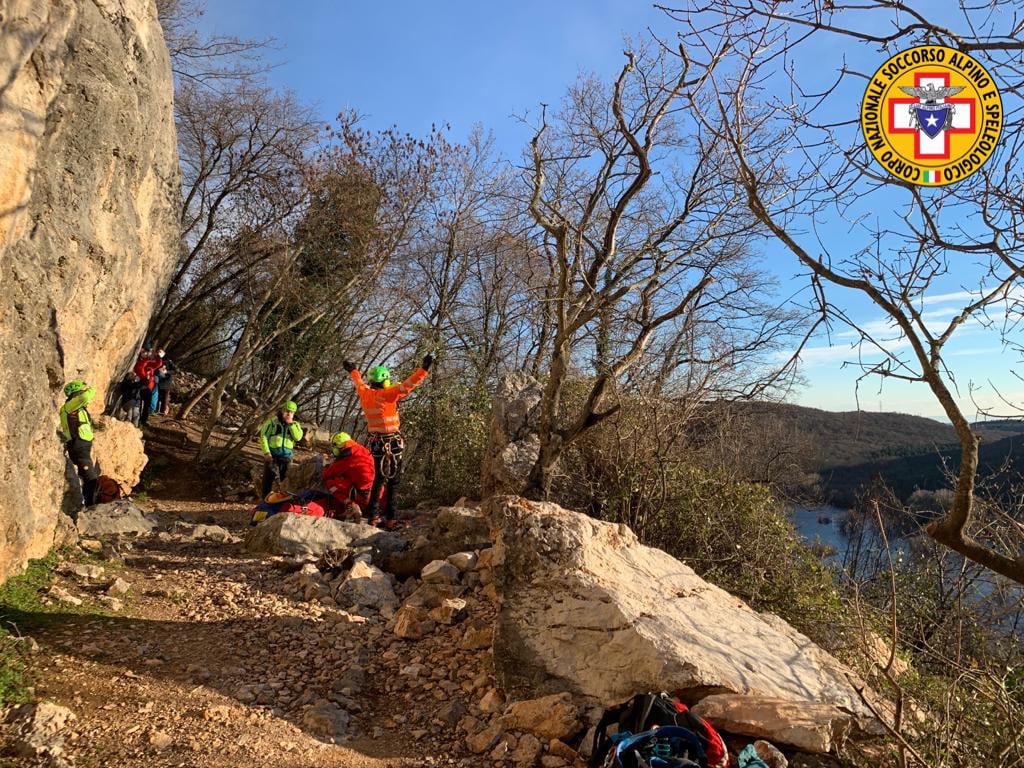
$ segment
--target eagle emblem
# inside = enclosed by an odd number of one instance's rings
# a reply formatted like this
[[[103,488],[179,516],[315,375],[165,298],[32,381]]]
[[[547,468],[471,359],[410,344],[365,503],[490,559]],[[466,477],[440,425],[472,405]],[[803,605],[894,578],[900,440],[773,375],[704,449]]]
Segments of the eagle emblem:
[[[951,126],[955,108],[955,104],[938,103],[938,99],[944,99],[957,94],[964,90],[964,86],[938,86],[932,83],[928,83],[924,86],[898,86],[907,95],[920,99],[919,103],[910,105],[912,118],[917,128],[931,138],[935,138],[943,131]]]

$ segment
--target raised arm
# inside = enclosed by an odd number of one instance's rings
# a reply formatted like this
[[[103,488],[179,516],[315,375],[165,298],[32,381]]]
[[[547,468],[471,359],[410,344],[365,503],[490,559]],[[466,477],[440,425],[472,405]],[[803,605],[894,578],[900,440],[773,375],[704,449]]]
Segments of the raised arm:
[[[362,377],[361,373],[358,369],[354,369],[350,372],[350,376],[358,392],[360,392],[368,388]]]
[[[66,411],[71,412],[76,411],[87,406],[95,398],[96,392],[95,387],[89,387],[68,400],[66,404]]]
[[[397,397],[400,398],[404,397],[411,393],[427,376],[434,359],[432,354],[428,354],[423,359],[422,365],[418,368],[404,381],[396,388],[398,390]]]

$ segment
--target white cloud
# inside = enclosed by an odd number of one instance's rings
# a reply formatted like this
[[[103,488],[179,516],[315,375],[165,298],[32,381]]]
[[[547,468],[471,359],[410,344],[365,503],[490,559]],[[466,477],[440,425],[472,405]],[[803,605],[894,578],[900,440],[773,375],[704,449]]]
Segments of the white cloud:
[[[885,352],[895,353],[910,346],[909,341],[904,338],[879,340],[880,350],[876,345],[866,344],[860,346],[847,344],[807,346],[800,351],[800,361],[805,366],[811,366],[848,361],[855,363],[863,361],[869,364],[881,361],[885,356]],[[791,351],[779,357],[786,359],[792,355]]]
[[[960,291],[952,292],[921,297],[921,304],[926,306],[932,304],[937,304],[955,302],[962,304],[976,299],[981,295],[976,292],[962,290]]]

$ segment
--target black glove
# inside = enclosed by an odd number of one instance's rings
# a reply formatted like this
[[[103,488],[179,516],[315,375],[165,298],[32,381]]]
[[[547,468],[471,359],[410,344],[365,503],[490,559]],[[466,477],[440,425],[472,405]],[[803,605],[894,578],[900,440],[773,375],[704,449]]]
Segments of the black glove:
[[[427,354],[423,359],[421,367],[425,370],[429,370],[434,361],[434,356],[431,354]]]
[[[346,359],[343,363],[343,367],[346,371],[346,372],[350,373],[355,370],[356,366]]]

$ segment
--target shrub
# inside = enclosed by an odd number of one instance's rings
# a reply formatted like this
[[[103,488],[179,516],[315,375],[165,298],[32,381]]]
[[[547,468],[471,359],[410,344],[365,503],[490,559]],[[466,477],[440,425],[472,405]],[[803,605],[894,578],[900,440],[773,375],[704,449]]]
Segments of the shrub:
[[[428,500],[440,503],[452,503],[461,497],[480,498],[480,472],[490,416],[491,399],[485,389],[447,381],[443,386],[437,384],[422,389],[402,412],[402,428],[408,442],[401,491],[405,503]]]

